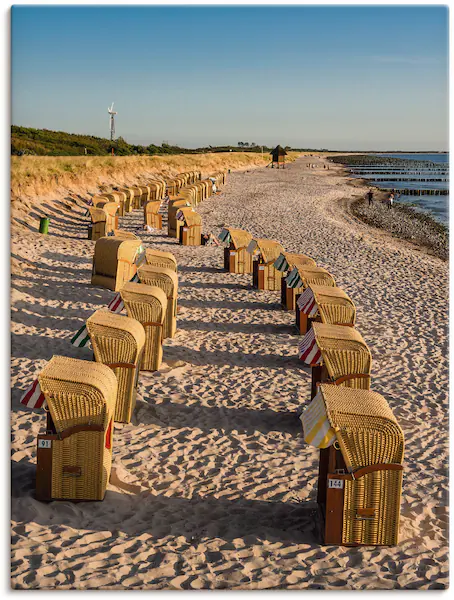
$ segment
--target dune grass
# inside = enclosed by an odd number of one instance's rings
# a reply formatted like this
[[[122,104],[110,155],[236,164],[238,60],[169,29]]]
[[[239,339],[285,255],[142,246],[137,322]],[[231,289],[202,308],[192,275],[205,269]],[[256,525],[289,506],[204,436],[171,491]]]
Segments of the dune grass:
[[[97,157],[83,156],[61,157],[39,156],[12,156],[11,161],[11,189],[12,197],[47,195],[61,188],[89,189],[102,185],[130,185],[144,178],[153,176],[171,177],[181,172],[192,170],[199,170],[205,175],[221,170],[234,170],[264,166],[270,162],[270,156],[266,154],[239,152],[232,153],[186,154],[162,156],[101,156]],[[287,158],[291,163],[300,153],[290,152]]]

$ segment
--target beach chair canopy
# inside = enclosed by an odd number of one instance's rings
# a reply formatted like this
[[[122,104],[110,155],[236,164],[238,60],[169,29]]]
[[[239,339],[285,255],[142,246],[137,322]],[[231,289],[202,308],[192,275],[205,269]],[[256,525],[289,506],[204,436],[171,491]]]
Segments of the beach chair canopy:
[[[286,281],[287,287],[296,288],[306,287],[311,284],[330,286],[334,287],[336,285],[333,277],[325,268],[307,265],[296,265],[286,277]]]
[[[236,250],[243,249],[247,248],[249,244],[252,239],[252,235],[248,232],[244,230],[240,229],[230,228],[223,228],[219,236],[219,240],[223,243],[229,245],[231,242]]]
[[[124,261],[128,263],[133,264],[137,256],[143,248],[142,243],[140,239],[126,239],[122,237],[107,236],[101,238],[96,241],[94,255],[94,274],[112,277],[116,277],[118,265],[118,261]]]
[[[128,309],[128,303],[131,305],[141,303],[148,305],[147,309],[143,311],[143,320],[141,317],[141,310],[137,306],[133,317],[142,322],[154,321],[162,323],[164,318],[166,307],[167,309],[167,298],[165,292],[161,289],[155,286],[150,286],[140,283],[128,282],[120,289],[120,294]]]
[[[144,206],[144,214],[157,214],[159,211],[161,205],[161,201],[148,201]]]
[[[147,248],[145,254],[146,264],[169,269],[170,269],[176,272],[177,270],[177,262],[175,256],[170,252],[161,251],[153,249]]]
[[[143,265],[138,270],[138,275],[141,282],[149,286],[156,286],[160,288],[165,292],[167,299],[173,298],[177,295],[178,287],[178,277],[175,271],[167,268],[158,267],[154,265]]]
[[[282,252],[276,260],[274,265],[277,270],[283,272],[292,270],[296,265],[303,265],[312,266],[316,267],[316,262],[311,258],[303,254],[298,254],[292,253]]]
[[[105,364],[109,365],[121,363],[131,363],[135,361],[139,352],[143,348],[145,341],[145,332],[143,326],[135,319],[114,313],[106,309],[100,309],[91,315],[86,323],[95,355]]]
[[[119,229],[115,229],[113,230],[114,234],[114,237],[122,239],[137,240],[141,241],[140,240],[140,238],[136,235],[134,233]]]
[[[40,387],[46,399],[49,410],[57,432],[60,433],[72,427],[79,425],[100,425],[103,429],[107,428],[111,416],[114,412],[117,392],[117,380],[112,370],[108,367],[100,363],[59,356],[54,356],[45,367],[38,378]]]
[[[105,222],[107,218],[107,216],[105,212],[102,208],[88,208],[91,217],[92,223],[93,224],[95,224],[101,222]]]
[[[190,227],[192,226],[201,225],[201,215],[193,210],[192,208],[181,208],[176,215],[177,219],[184,222],[186,226]]]
[[[250,242],[247,248],[247,252],[251,254],[256,254],[260,255],[264,263],[269,264],[274,263],[277,258],[284,249],[279,242],[272,240],[265,239],[259,238],[253,238]]]
[[[370,350],[359,332],[354,328],[341,325],[335,325],[313,322],[312,327],[303,338],[299,345],[299,358],[311,366],[325,365],[331,379],[337,384],[355,379],[354,375],[363,375],[368,378],[370,374],[372,360]]]
[[[317,395],[302,414],[301,418],[306,442],[318,448],[327,447],[337,440],[346,465],[354,471],[371,465],[384,464],[402,464],[404,453],[404,438],[403,433],[386,400],[379,394],[370,390],[354,389],[328,384],[321,384]]]
[[[297,305],[300,311],[312,318],[320,315],[322,323],[335,324],[354,324],[356,316],[356,308],[353,302],[345,292],[340,287],[325,286],[321,286],[310,284],[303,292],[297,301]]]
[[[118,204],[115,202],[108,202],[104,205],[103,209],[106,213],[107,214],[111,216],[115,216],[118,210]]]

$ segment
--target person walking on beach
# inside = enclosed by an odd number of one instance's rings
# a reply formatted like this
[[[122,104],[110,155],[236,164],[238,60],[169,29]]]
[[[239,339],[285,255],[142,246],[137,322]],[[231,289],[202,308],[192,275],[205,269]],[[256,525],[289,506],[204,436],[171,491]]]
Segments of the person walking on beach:
[[[388,201],[387,203],[388,209],[391,209],[393,205],[394,199],[394,194],[391,192],[388,197]]]
[[[368,200],[369,206],[372,205],[373,201],[373,192],[371,188],[366,195],[366,196]]]

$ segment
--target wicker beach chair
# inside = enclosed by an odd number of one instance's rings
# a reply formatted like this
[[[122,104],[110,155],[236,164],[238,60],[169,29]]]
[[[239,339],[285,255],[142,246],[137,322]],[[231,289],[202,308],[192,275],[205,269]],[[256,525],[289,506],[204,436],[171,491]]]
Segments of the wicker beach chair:
[[[310,284],[298,298],[296,311],[299,311],[299,333],[305,335],[311,326],[313,321],[334,325],[339,325],[354,326],[356,318],[356,308],[354,303],[344,291],[340,287],[325,286],[321,286]]]
[[[156,201],[151,201],[147,202],[144,206],[144,223],[156,229],[162,229],[162,216],[159,212],[161,204],[160,200]]]
[[[281,291],[281,286],[282,272],[278,271],[274,266],[275,261],[284,250],[280,243],[276,241],[258,238],[254,238],[250,242],[247,248],[247,252],[251,254],[253,258],[253,286],[258,289],[264,290]]]
[[[275,268],[283,273],[283,276],[281,282],[281,305],[284,310],[295,310],[296,294],[295,289],[287,287],[286,277],[289,272],[293,270],[295,266],[309,266],[316,267],[316,262],[311,258],[303,254],[282,252],[276,260],[274,264]]]
[[[132,208],[137,209],[141,208],[147,199],[147,190],[144,191],[142,187],[135,185],[130,188],[130,189],[133,194]]]
[[[176,215],[178,211],[182,208],[186,208],[191,206],[190,200],[182,198],[179,196],[173,200],[169,201],[168,208],[168,220],[167,224],[168,228],[168,236],[171,237],[178,238],[179,230],[181,223],[177,221]]]
[[[173,270],[171,271],[177,272],[177,262],[174,255],[170,252],[161,251],[153,249],[147,248],[145,254],[145,259],[147,265]]]
[[[129,188],[123,187],[119,187],[117,188],[113,188],[117,191],[121,192],[125,195],[125,199],[124,206],[125,213],[128,213],[132,211],[133,206],[133,201],[134,195],[133,191]]]
[[[150,286],[140,283],[135,283],[127,282],[120,291],[121,296],[126,308],[128,316],[140,322],[144,326],[146,338],[140,371],[157,371],[161,365],[163,352],[162,347],[164,321],[167,309],[167,300],[166,295],[162,289],[154,286]]]
[[[310,285],[315,285],[336,287],[335,279],[327,270],[321,267],[317,267],[308,265],[296,265],[288,274],[286,278],[286,286],[288,295],[292,294],[291,290],[293,290],[293,300],[295,311],[296,327],[299,332],[304,331],[304,317],[302,324],[300,320],[302,316],[297,305],[298,300],[303,291]]]
[[[166,315],[164,320],[163,335],[163,339],[175,337],[177,323],[176,319],[177,311],[178,281],[178,277],[175,271],[170,269],[158,267],[153,265],[143,265],[138,270],[138,275],[140,282],[146,285],[158,287],[164,291],[167,299],[167,306]]]
[[[114,230],[114,229],[118,229],[118,204],[115,202],[107,202],[103,208],[107,216],[106,223],[106,229],[107,233]]]
[[[231,228],[224,228],[219,235],[219,240],[227,245],[224,249],[224,269],[230,273],[252,274],[253,268],[253,264],[252,255],[247,252],[247,248],[253,236],[248,232],[244,230]]]
[[[123,192],[117,191],[112,191],[112,192],[100,194],[102,195],[100,196],[105,198],[107,202],[111,203],[112,202],[116,203],[118,208],[117,216],[125,216],[125,202],[126,196]]]
[[[359,545],[394,545],[398,543],[400,509],[402,486],[404,447],[403,433],[387,402],[380,394],[370,391],[322,384],[317,396],[301,417],[306,439],[312,445],[320,448],[320,457],[317,499],[324,519],[324,540],[326,544],[354,546]],[[323,431],[319,434],[314,431],[322,425]],[[321,444],[322,436],[327,431]]]
[[[136,403],[137,382],[145,341],[145,332],[143,327],[137,320],[105,310],[97,310],[86,322],[88,332],[94,353],[95,360],[111,368],[117,377],[118,389],[114,420],[118,422],[129,423]]]
[[[193,210],[194,209],[187,207],[189,208],[181,208],[177,214],[177,220],[181,222],[182,224],[179,231],[179,240],[180,244],[188,246],[201,246],[202,226],[202,222],[201,215]]]
[[[137,270],[135,260],[142,247],[142,243],[140,239],[128,239],[110,236],[99,239],[96,243],[93,260],[93,265],[91,281],[92,285],[106,288],[110,290],[117,291],[134,276]]]
[[[299,344],[299,358],[312,367],[311,397],[315,396],[319,384],[326,382],[358,389],[370,389],[370,377],[372,359],[370,351],[365,341],[359,332],[353,327],[313,322],[311,328]]]
[[[103,500],[111,471],[113,422],[117,392],[117,380],[112,370],[103,364],[54,355],[38,377],[40,387],[47,403],[48,411],[46,433],[38,435],[37,450],[36,498],[41,501],[61,500],[82,501]]]
[[[91,223],[88,228],[88,239],[95,241],[107,235],[106,226],[107,216],[105,212],[102,208],[90,208],[88,209],[91,219]]]

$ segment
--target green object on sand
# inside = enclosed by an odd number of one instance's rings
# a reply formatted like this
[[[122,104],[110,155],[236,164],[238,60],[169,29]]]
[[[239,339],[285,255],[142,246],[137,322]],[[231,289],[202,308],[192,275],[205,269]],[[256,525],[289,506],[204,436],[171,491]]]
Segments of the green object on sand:
[[[39,232],[43,234],[48,234],[50,219],[46,217],[41,217],[40,220]]]

